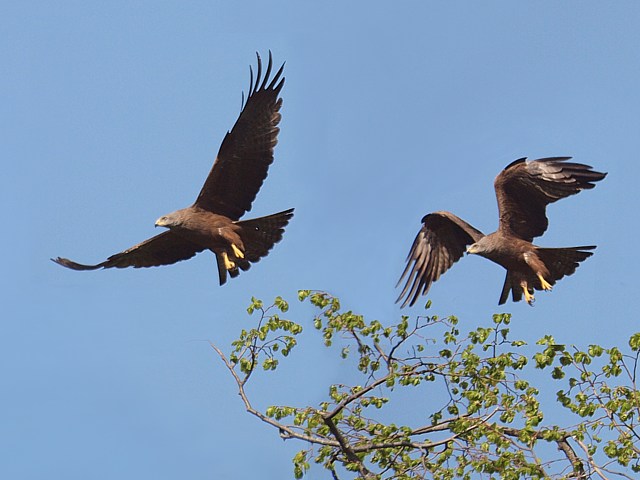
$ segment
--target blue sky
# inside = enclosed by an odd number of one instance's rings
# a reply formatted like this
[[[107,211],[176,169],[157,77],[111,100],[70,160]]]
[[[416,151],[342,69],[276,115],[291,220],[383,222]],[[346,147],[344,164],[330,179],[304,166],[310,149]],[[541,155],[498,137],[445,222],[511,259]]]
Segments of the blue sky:
[[[276,432],[244,413],[232,381],[208,345],[208,340],[224,347],[254,321],[244,313],[250,297],[294,299],[298,288],[326,289],[341,297],[345,306],[387,323],[398,320],[395,283],[423,214],[448,209],[488,234],[498,225],[492,178],[514,158],[569,155],[610,175],[594,189],[550,206],[550,229],[537,243],[544,246],[598,245],[595,255],[549,293],[538,293],[536,306],[497,303],[504,275],[502,268],[478,257],[464,258],[430,290],[434,313],[458,315],[463,330],[489,321],[493,312],[512,311],[514,336],[533,342],[547,333],[566,343],[622,344],[637,327],[637,257],[640,95],[640,6],[634,2],[395,2],[392,7],[361,2],[26,2],[0,4],[3,179],[4,218],[0,371],[3,381],[0,477],[13,479],[212,478],[290,478],[292,454],[303,445],[280,441]],[[257,50],[266,55],[271,48],[276,63],[286,61],[281,130],[273,166],[249,216],[260,216],[295,206],[296,214],[281,242],[265,260],[220,288],[212,254],[163,268],[85,272],[66,271],[48,260],[58,255],[93,264],[157,233],[153,226],[156,217],[192,203],[210,168],[222,138],[236,120]],[[328,384],[342,379],[342,367],[315,345],[311,330],[302,350],[274,376],[256,382],[251,393],[259,406],[275,403],[317,403]],[[311,309],[296,304],[289,317],[311,328]],[[327,478],[318,468],[308,478]]]

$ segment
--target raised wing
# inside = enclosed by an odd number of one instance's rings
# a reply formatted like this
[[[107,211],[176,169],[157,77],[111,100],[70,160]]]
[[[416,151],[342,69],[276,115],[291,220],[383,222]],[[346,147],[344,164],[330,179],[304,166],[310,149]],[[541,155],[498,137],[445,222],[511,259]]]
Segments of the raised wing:
[[[401,308],[408,304],[412,306],[417,300],[419,296],[427,293],[431,285],[457,261],[461,258],[465,251],[467,246],[479,240],[484,234],[450,212],[441,211],[426,215],[422,220],[423,225],[415,239],[406,260],[407,264],[398,282],[396,287],[407,277],[406,283],[396,302],[400,302],[404,298]]]
[[[592,170],[591,166],[566,161],[572,157],[552,157],[526,162],[526,158],[518,159],[506,167],[496,178],[494,184],[499,210],[500,222],[499,229],[505,234],[511,234],[530,242],[536,237],[542,235],[548,227],[548,220],[546,216],[546,206],[558,200],[578,193],[582,190],[594,188],[596,182],[605,178],[606,174]]]
[[[282,76],[284,63],[269,83],[269,78],[272,68],[272,57],[269,51],[269,61],[263,78],[261,57],[257,55],[258,64],[256,77],[254,82],[252,68],[248,96],[239,117],[231,131],[226,134],[213,166],[195,203],[200,208],[237,220],[247,211],[251,210],[251,205],[268,173],[268,167],[273,161],[273,153],[279,131],[278,125],[281,118],[280,109],[283,102],[279,95],[284,83]]]
[[[146,240],[122,252],[111,256],[104,262],[94,265],[79,264],[68,259],[59,257],[51,260],[63,266],[75,270],[93,270],[103,268],[149,267],[172,264],[182,260],[188,259],[204,249],[203,247],[177,236],[169,230],[161,234]]]

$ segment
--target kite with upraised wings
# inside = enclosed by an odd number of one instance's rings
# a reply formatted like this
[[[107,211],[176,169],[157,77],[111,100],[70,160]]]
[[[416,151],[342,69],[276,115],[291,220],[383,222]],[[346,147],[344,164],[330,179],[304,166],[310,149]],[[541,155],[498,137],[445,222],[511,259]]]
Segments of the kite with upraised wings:
[[[284,83],[283,64],[270,81],[272,58],[270,51],[267,68],[263,78],[261,57],[257,54],[257,71],[254,83],[252,68],[248,95],[238,119],[230,132],[226,134],[212,168],[194,204],[159,218],[154,225],[169,228],[165,232],[144,241],[95,265],[83,265],[61,257],[52,260],[63,266],[76,270],[93,270],[101,268],[147,267],[165,265],[188,259],[202,251],[209,250],[216,254],[220,286],[226,282],[227,272],[233,278],[269,253],[274,244],[281,240],[285,227],[293,215],[293,209],[258,218],[240,221],[240,217],[249,210],[267,174],[271,164],[279,130],[281,99],[279,95]]]
[[[541,158],[528,162],[523,157],[511,163],[496,177],[494,184],[499,210],[499,226],[496,232],[485,235],[452,213],[444,211],[435,212],[422,217],[422,227],[415,239],[408,255],[406,266],[397,284],[407,277],[406,283],[396,302],[403,300],[402,307],[414,304],[420,295],[426,294],[433,283],[467,252],[480,255],[504,267],[508,271],[498,304],[505,304],[510,292],[514,302],[520,301],[523,295],[530,306],[534,300],[534,290],[550,290],[555,283],[563,277],[574,273],[580,262],[591,256],[596,246],[586,246],[563,248],[541,248],[532,243],[534,237],[541,236],[549,226],[545,211],[548,204],[595,186],[594,182],[602,180],[607,174],[592,170],[588,165],[568,162],[570,157]]]

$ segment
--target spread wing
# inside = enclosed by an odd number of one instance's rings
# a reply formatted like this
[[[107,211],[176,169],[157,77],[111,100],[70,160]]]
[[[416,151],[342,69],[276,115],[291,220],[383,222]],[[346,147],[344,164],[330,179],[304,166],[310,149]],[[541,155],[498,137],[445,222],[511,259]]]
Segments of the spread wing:
[[[204,249],[203,247],[177,236],[169,230],[161,234],[146,240],[122,252],[111,256],[104,262],[94,265],[79,264],[68,259],[59,257],[51,260],[63,266],[75,270],[93,270],[101,268],[123,268],[130,267],[139,268],[172,264],[182,260],[188,259]]]
[[[530,242],[536,237],[542,235],[548,227],[548,220],[545,213],[547,205],[561,199],[578,193],[582,190],[594,188],[596,182],[605,178],[606,174],[592,170],[591,166],[566,161],[572,157],[552,157],[526,162],[526,158],[518,159],[506,167],[496,178],[494,184],[498,204],[500,220],[499,230],[506,234],[514,235]]]
[[[422,220],[423,224],[414,241],[406,260],[407,264],[396,286],[398,286],[406,276],[406,283],[396,302],[398,302],[404,298],[401,308],[407,305],[414,305],[419,296],[427,293],[431,285],[435,281],[453,265],[464,254],[466,247],[482,238],[484,234],[450,212],[442,211],[426,215]]]
[[[238,119],[230,132],[226,134],[213,166],[195,203],[200,208],[237,220],[247,211],[251,210],[251,205],[268,173],[268,167],[273,161],[273,153],[279,131],[278,125],[281,118],[280,110],[283,100],[278,97],[285,80],[281,77],[284,63],[269,83],[269,78],[272,68],[272,59],[270,51],[267,69],[263,78],[261,57],[257,54],[258,64],[256,77],[254,82],[252,69],[248,96]]]

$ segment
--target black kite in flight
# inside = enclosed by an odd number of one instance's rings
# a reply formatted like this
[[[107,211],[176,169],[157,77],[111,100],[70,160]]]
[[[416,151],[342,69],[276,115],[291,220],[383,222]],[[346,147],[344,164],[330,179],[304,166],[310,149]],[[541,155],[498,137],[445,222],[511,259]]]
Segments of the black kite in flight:
[[[507,272],[499,303],[504,305],[511,291],[513,302],[521,301],[523,294],[530,306],[534,300],[534,290],[550,290],[555,283],[566,275],[574,273],[580,262],[592,255],[596,246],[587,246],[564,248],[541,248],[532,243],[534,237],[542,236],[549,224],[545,214],[546,206],[558,200],[594,187],[594,183],[605,178],[606,174],[595,171],[588,165],[567,162],[571,157],[553,157],[526,162],[524,157],[511,163],[496,177],[494,184],[499,210],[499,226],[497,231],[487,236],[450,212],[440,211],[426,215],[422,220],[423,225],[416,237],[407,258],[407,264],[399,280],[398,286],[408,274],[406,283],[397,300],[404,298],[402,306],[413,305],[421,294],[426,294],[433,283],[467,252],[480,255],[504,267]]]
[[[259,54],[257,73],[254,83],[252,68],[248,95],[238,119],[231,131],[226,134],[212,168],[194,204],[159,218],[154,225],[169,228],[165,232],[144,241],[95,265],[83,265],[61,257],[52,260],[63,266],[76,270],[92,270],[102,268],[148,267],[172,264],[192,257],[198,253],[207,249],[216,254],[220,285],[226,283],[227,271],[233,278],[239,274],[239,269],[247,271],[251,264],[266,256],[275,243],[281,240],[285,227],[293,215],[293,209],[260,218],[239,221],[240,216],[251,209],[251,205],[267,175],[269,166],[273,161],[273,153],[279,131],[281,100],[279,95],[284,83],[282,75],[284,63],[269,82],[272,66],[271,51],[266,71],[262,78],[262,64]]]

